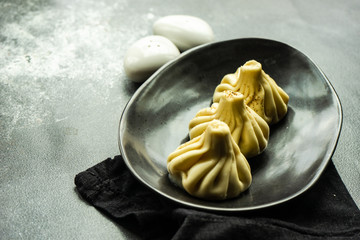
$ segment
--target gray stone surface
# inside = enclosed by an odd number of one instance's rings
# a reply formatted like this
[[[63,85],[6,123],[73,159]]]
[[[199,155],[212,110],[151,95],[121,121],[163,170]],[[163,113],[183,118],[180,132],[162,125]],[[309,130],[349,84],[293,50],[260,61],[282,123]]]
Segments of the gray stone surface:
[[[358,206],[360,206],[360,156],[359,131],[360,119],[359,106],[360,82],[358,78],[360,74],[360,2],[355,0],[343,2],[337,1],[279,1],[187,1],[93,0],[0,0],[0,203],[0,232],[3,239],[97,239],[134,238],[133,234],[112,222],[81,200],[74,189],[73,179],[76,174],[108,157],[118,155],[117,134],[118,122],[125,105],[138,86],[126,78],[122,65],[126,50],[134,41],[151,33],[152,22],[163,16],[174,14],[194,15],[207,21],[213,28],[217,41],[235,38],[250,37],[269,38],[289,44],[306,54],[324,71],[336,90],[342,103],[344,118],[343,127],[338,146],[332,159],[350,193]]]

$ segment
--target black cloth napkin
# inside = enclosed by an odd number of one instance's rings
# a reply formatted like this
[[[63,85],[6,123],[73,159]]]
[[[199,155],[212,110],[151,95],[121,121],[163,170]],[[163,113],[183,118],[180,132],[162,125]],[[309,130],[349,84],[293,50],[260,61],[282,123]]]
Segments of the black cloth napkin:
[[[340,178],[332,162],[329,163],[325,171],[315,185],[301,196],[282,204],[266,209],[247,212],[231,213],[210,212],[184,207],[164,198],[150,190],[134,178],[126,166],[121,156],[117,156],[113,158],[109,158],[75,176],[75,184],[78,192],[84,200],[91,204],[114,221],[132,231],[144,239],[271,239],[360,239],[360,211],[352,199]]]

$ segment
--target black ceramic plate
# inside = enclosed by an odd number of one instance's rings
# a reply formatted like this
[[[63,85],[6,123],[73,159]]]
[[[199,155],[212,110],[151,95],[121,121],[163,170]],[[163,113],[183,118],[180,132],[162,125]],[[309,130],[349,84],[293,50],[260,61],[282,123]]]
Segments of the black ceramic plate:
[[[253,39],[239,39],[214,43],[195,48],[182,54],[179,58],[165,65],[147,80],[135,93],[124,110],[119,127],[119,145],[122,156],[132,173],[142,182],[156,192],[179,203],[194,207],[211,210],[230,211],[240,211],[257,209],[275,205],[296,197],[311,187],[323,172],[335,149],[341,128],[342,120],[342,112],[340,102],[330,82],[318,67],[306,56],[297,50],[275,40]],[[235,199],[217,202],[200,200],[189,195],[184,191],[174,186],[168,179],[166,164],[167,156],[178,147],[188,133],[188,123],[200,109],[209,106],[214,90],[225,74],[235,72],[238,67],[253,58],[261,63],[265,72],[269,74],[290,96],[288,115],[279,123],[271,128],[268,148],[260,156],[248,160],[252,168],[253,182],[248,190]]]

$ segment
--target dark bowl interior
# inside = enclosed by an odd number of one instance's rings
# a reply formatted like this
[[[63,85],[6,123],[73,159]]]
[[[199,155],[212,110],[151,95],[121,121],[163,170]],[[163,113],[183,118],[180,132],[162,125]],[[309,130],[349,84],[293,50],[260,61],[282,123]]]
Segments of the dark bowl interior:
[[[162,67],[141,86],[129,101],[123,113],[119,128],[119,145],[122,156],[132,173],[142,182],[155,191],[170,199],[186,205],[210,210],[231,211],[251,210],[270,206],[284,202],[297,196],[311,187],[320,176],[334,152],[341,128],[342,120],[341,104],[333,88],[324,74],[309,58],[297,50],[283,43],[271,40],[248,38],[214,43],[195,48],[182,54],[179,58]],[[232,73],[240,66],[253,58],[261,63],[265,72],[269,74],[290,96],[289,109],[286,117],[279,123],[271,127],[269,145],[261,155],[248,160],[252,168],[253,180],[251,187],[237,198],[218,202],[201,200],[191,196],[171,183],[168,178],[166,164],[167,156],[179,146],[188,133],[188,123],[200,109],[209,106],[214,90],[225,74]]]

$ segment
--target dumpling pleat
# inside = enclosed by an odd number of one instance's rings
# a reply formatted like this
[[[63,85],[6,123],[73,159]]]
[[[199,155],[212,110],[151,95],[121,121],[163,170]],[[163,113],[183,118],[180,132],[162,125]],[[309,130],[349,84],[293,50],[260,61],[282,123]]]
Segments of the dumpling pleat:
[[[219,103],[214,104],[210,107],[209,108],[200,110],[193,119],[189,122],[189,134],[191,139],[196,137],[203,133],[210,122],[215,119],[222,121],[228,125],[232,136],[239,146],[245,157],[252,157],[258,155],[266,148],[269,135],[269,127],[265,120],[264,120],[254,111],[249,111],[250,108],[245,104],[245,96],[238,92],[233,92],[229,90],[222,92]],[[210,108],[214,115],[206,115],[206,118],[200,114],[210,112]]]
[[[213,103],[219,102],[223,91],[229,90],[243,94],[245,98],[245,103],[251,108],[269,124],[274,124],[281,120],[285,115],[287,111],[287,106],[289,99],[289,97],[282,88],[280,88],[272,78],[262,70],[261,64],[254,60],[252,60],[247,62],[242,66],[233,74],[227,74],[216,88],[213,97]]]
[[[252,180],[250,167],[245,157],[241,152],[237,144],[232,137],[228,125],[221,121],[217,120],[212,120],[208,125],[204,133],[197,137],[195,141],[191,140],[185,143],[186,147],[180,146],[173,153],[169,155],[167,165],[170,177],[190,194],[197,197],[206,199],[217,200],[225,199],[235,197],[247,189],[250,185]],[[240,181],[239,175],[243,176]],[[238,167],[242,167],[242,169],[235,169]]]

